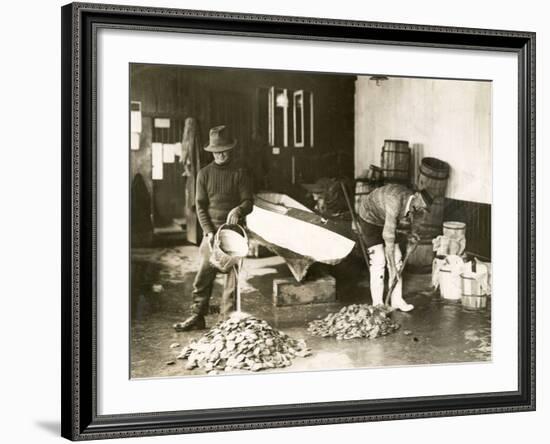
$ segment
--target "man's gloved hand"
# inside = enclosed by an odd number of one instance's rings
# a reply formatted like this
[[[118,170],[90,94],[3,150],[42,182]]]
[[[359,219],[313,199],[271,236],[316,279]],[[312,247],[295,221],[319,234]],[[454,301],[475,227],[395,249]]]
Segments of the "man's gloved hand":
[[[230,224],[238,224],[241,213],[241,211],[240,207],[234,207],[229,213],[227,217],[227,223]]]
[[[410,233],[408,237],[408,243],[411,244],[418,244],[420,241],[420,237],[418,234],[414,233]]]
[[[411,251],[417,246],[420,241],[420,239],[419,235],[415,233],[412,233],[408,235],[407,240],[407,251]]]

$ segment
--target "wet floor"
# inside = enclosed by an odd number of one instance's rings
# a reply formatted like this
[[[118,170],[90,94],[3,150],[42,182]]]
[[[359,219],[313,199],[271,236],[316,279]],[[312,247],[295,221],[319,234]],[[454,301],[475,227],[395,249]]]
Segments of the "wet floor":
[[[394,312],[393,317],[402,327],[394,333],[373,340],[359,339],[340,341],[335,339],[314,337],[307,332],[307,325],[312,320],[321,318],[345,305],[353,303],[370,303],[368,276],[362,263],[351,258],[334,267],[314,264],[312,274],[328,272],[336,277],[337,302],[330,304],[316,304],[287,307],[274,307],[272,303],[273,279],[291,276],[282,258],[274,257],[246,259],[240,281],[242,310],[264,320],[297,339],[304,339],[313,352],[309,357],[295,358],[292,365],[277,371],[292,371],[454,363],[487,361],[491,359],[491,331],[490,306],[484,311],[468,311],[458,303],[444,300],[430,290],[430,276],[409,274],[404,276],[404,293],[406,301],[415,304],[415,309],[410,313]],[[192,283],[198,267],[198,249],[194,246],[179,246],[168,248],[132,249],[131,340],[131,376],[135,378],[199,375],[206,373],[202,369],[188,370],[184,368],[185,361],[175,359],[182,347],[206,331],[177,332],[172,328],[173,324],[184,319],[188,315],[191,302]],[[219,302],[225,276],[220,274],[215,284],[211,304],[215,307]],[[219,314],[213,313],[206,317],[207,328],[212,327],[219,319]]]

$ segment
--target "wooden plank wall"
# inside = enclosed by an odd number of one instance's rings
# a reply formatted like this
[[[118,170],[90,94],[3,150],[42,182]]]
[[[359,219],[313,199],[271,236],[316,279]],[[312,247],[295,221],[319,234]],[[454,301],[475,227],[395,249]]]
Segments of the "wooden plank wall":
[[[444,217],[444,221],[458,221],[466,223],[466,250],[474,254],[481,256],[486,259],[491,259],[491,205],[488,204],[445,198]]]
[[[141,101],[143,115],[150,117],[169,117],[182,120],[189,116],[198,119],[202,140],[207,144],[209,128],[222,123],[232,124],[239,140],[238,152],[254,175],[257,187],[262,188],[266,186],[282,191],[288,180],[280,181],[274,179],[286,177],[285,172],[289,167],[291,156],[295,156],[296,176],[302,182],[312,182],[323,176],[353,176],[354,122],[354,88],[355,76],[343,75],[299,73],[280,71],[262,71],[239,69],[218,69],[163,65],[151,65],[131,64],[131,100]],[[274,85],[294,90],[301,89],[314,92],[315,106],[314,121],[315,135],[315,148],[290,148],[283,149],[279,158],[273,157],[264,132],[264,118],[259,111],[258,90]],[[273,181],[265,181],[269,176]]]

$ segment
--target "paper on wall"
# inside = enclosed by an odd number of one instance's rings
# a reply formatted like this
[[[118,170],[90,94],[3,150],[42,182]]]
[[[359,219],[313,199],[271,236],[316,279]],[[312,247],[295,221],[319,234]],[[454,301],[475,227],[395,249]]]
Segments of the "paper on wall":
[[[142,120],[141,111],[131,111],[131,132],[141,133],[142,129]]]
[[[131,150],[139,150],[140,146],[140,133],[136,132],[131,132]]]
[[[175,159],[175,148],[174,144],[164,144],[163,147],[163,162],[166,163],[174,163]]]
[[[182,160],[183,154],[182,144],[183,143],[179,142],[175,144],[174,145],[174,154],[179,157],[180,161]]]
[[[154,121],[154,127],[157,128],[170,128],[170,119],[168,118],[155,118]]]
[[[152,180],[163,180],[163,145],[160,143],[152,143]]]

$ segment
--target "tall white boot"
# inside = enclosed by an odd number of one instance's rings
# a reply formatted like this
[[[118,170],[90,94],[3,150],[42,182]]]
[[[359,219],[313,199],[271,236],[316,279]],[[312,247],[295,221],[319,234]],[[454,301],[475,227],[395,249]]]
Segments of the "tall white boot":
[[[370,288],[373,306],[384,304],[383,303],[384,283],[386,260],[385,261],[384,247],[382,243],[371,247],[367,250],[369,261],[370,283]]]
[[[402,296],[402,277],[397,282],[397,283],[392,293],[391,298],[391,307],[394,309],[398,309],[404,312],[410,311],[414,309],[414,305],[406,303]],[[397,271],[401,270],[403,264],[401,251],[398,245],[396,243],[395,248],[394,257]],[[388,284],[391,285],[391,282]]]

